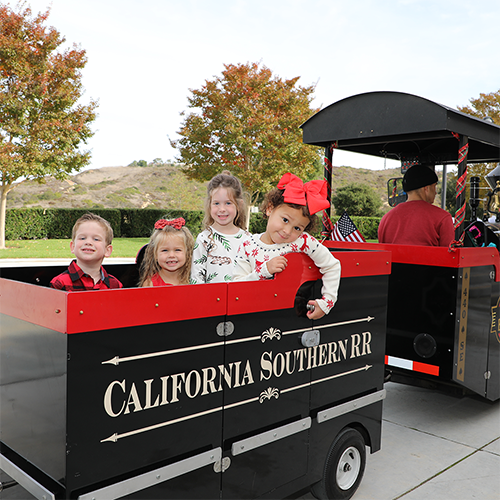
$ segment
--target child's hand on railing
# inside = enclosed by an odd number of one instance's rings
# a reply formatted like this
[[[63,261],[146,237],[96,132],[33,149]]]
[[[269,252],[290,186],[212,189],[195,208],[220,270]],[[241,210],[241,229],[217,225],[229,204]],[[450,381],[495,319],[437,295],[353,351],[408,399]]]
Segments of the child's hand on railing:
[[[311,300],[308,302],[307,309],[307,316],[308,318],[313,320],[322,318],[325,314],[321,308],[319,306],[315,300]]]
[[[287,266],[287,259],[283,256],[278,256],[269,260],[266,265],[267,265],[267,269],[270,274],[273,274],[282,272]]]

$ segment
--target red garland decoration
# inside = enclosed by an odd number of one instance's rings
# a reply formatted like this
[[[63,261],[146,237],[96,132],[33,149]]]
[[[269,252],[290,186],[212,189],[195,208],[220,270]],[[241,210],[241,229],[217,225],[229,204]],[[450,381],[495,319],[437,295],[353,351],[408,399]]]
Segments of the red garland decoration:
[[[466,204],[465,205],[465,198],[462,204],[455,214],[454,229],[456,230],[463,222],[465,218]],[[467,174],[467,166],[461,176],[457,179],[456,188],[456,198],[458,199],[465,189]],[[460,171],[460,165],[467,156],[469,147],[468,142],[464,146],[459,149],[458,160],[458,166]],[[465,232],[463,232],[459,240],[453,240],[450,244],[449,251],[455,251],[455,247],[463,246]],[[454,137],[459,141],[460,137],[458,133],[451,132]]]
[[[323,237],[323,241],[329,237],[330,237],[333,229],[332,223],[326,211],[323,211],[322,216],[322,221],[323,229],[320,235]],[[330,178],[332,177],[333,170],[333,166],[331,162],[325,154],[324,159],[325,166]],[[327,181],[327,198],[331,203],[331,184]],[[330,150],[333,155],[333,150],[338,147],[337,141],[330,144]]]

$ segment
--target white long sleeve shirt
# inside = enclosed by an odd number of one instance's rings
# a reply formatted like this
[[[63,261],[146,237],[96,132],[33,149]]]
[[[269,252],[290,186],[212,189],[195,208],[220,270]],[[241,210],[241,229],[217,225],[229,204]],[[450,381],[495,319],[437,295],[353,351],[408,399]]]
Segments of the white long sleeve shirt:
[[[298,239],[291,243],[273,244],[269,245],[261,242],[261,234],[253,235],[242,243],[235,260],[234,281],[253,281],[269,279],[274,277],[268,272],[267,262],[273,258],[291,253],[304,253],[310,257],[323,275],[322,299],[316,299],[320,308],[327,314],[334,306],[337,298],[340,281],[341,269],[340,263],[324,245],[307,233],[303,233]]]

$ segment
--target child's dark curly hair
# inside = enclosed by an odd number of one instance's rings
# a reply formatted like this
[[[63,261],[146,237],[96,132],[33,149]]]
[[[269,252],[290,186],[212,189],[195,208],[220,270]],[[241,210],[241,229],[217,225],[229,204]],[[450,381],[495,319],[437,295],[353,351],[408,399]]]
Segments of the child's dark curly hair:
[[[284,202],[284,191],[277,188],[275,188],[268,192],[260,206],[260,209],[263,214],[264,218],[268,217],[266,213],[268,209],[273,209],[285,204],[297,210],[301,210],[304,217],[308,218],[310,222],[306,227],[304,231],[310,233],[314,232],[318,229],[319,223],[318,218],[315,214],[311,215],[309,212],[308,207],[300,205],[288,203]]]

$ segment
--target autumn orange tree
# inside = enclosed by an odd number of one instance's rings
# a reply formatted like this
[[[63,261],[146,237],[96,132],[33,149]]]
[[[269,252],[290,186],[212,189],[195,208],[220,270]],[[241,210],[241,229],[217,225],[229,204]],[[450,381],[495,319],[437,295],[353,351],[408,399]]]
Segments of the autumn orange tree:
[[[318,110],[310,109],[315,86],[304,87],[297,85],[299,76],[285,81],[274,75],[267,67],[254,63],[242,64],[226,64],[222,75],[208,81],[198,90],[189,90],[193,94],[188,98],[189,106],[193,111],[188,114],[182,113],[185,118],[178,133],[182,138],[170,141],[180,154],[180,160],[185,164],[184,171],[189,178],[204,181],[227,169],[239,178],[254,202],[260,194],[275,186],[281,175],[289,171],[305,179],[310,178],[317,170],[315,163],[320,159],[319,149],[303,144],[299,126]]]
[[[96,101],[92,100],[86,106],[78,103],[83,93],[81,71],[87,62],[85,51],[76,46],[62,51],[59,47],[66,41],[55,28],[45,26],[50,10],[36,15],[23,3],[19,3],[15,9],[0,3],[0,194],[1,198],[0,213],[0,248],[5,248],[5,225],[7,194],[16,186],[15,181],[33,179],[41,181],[48,175],[61,179],[85,166],[90,161],[90,152],[78,149],[93,135],[89,125],[95,118]]]
[[[463,112],[481,119],[490,118],[495,124],[500,126],[500,88],[498,91],[487,94],[480,93],[478,98],[469,100],[471,106],[458,107],[459,111]],[[467,168],[468,170],[468,177],[477,176],[480,178],[480,187],[482,192],[490,188],[485,179],[485,176],[495,168],[499,163],[482,163],[480,164],[469,164]]]

